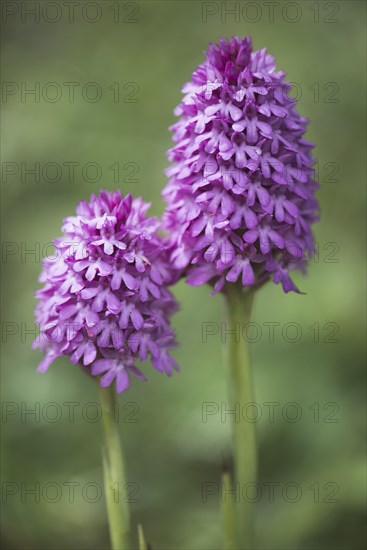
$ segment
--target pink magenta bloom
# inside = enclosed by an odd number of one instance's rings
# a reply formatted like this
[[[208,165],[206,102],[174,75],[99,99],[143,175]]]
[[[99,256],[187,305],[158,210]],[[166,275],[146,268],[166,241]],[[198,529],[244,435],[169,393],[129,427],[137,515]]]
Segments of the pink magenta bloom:
[[[295,111],[295,100],[287,95],[292,86],[284,81],[285,73],[276,70],[274,59],[264,50],[253,52],[250,38],[241,39],[234,37],[228,41],[221,39],[218,45],[210,45],[205,62],[197,67],[190,82],[183,86],[183,102],[174,110],[179,120],[172,128],[175,145],[169,152],[168,157],[172,165],[167,171],[169,182],[163,193],[167,206],[164,222],[170,239],[172,265],[186,277],[189,284],[198,285],[208,282],[214,285],[214,292],[221,290],[226,282],[241,281],[244,286],[257,285],[272,277],[275,283],[282,283],[284,291],[297,290],[289,275],[290,270],[297,268],[304,270],[308,255],[312,255],[313,243],[311,225],[317,218],[318,205],[313,195],[318,186],[313,178],[312,144],[302,139],[308,122]]]
[[[62,229],[64,236],[54,241],[55,255],[45,259],[40,281],[45,284],[36,294],[38,301],[35,313],[41,332],[33,346],[45,351],[45,356],[38,369],[43,373],[58,356],[67,355],[74,364],[83,366],[94,376],[100,376],[100,386],[105,387],[115,381],[117,393],[121,393],[129,387],[129,376],[133,375],[146,380],[135,364],[137,358],[144,362],[150,356],[154,368],[169,375],[178,366],[168,352],[175,344],[174,334],[169,323],[172,313],[177,310],[177,304],[167,287],[172,282],[166,247],[157,232],[160,228],[160,222],[155,218],[145,216],[149,206],[139,198],[133,199],[130,194],[123,198],[119,192],[101,191],[99,196],[92,195],[90,202],[82,201],[77,207],[77,215],[65,219]]]

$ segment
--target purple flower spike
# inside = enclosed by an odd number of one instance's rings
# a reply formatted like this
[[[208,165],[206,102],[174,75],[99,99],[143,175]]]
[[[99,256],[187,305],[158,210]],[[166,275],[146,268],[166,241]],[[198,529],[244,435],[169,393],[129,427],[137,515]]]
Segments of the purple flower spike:
[[[41,331],[34,344],[47,354],[37,369],[43,373],[57,357],[63,355],[69,356],[72,363],[81,365],[94,376],[100,376],[100,386],[105,387],[115,382],[118,394],[129,388],[130,375],[146,380],[135,364],[137,358],[143,361],[150,357],[154,368],[170,376],[173,369],[178,370],[177,364],[168,352],[175,344],[174,334],[169,324],[170,317],[177,309],[177,303],[167,288],[173,281],[166,245],[157,232],[160,228],[160,223],[157,219],[145,216],[149,205],[129,195],[123,198],[119,192],[101,191],[99,196],[92,195],[90,203],[83,201],[77,206],[77,215],[64,220],[62,237],[54,241],[55,255],[45,259],[40,281],[45,285],[35,294],[39,301],[35,313]]]
[[[264,50],[253,52],[250,37],[242,39],[234,37],[228,41],[221,39],[218,45],[210,45],[205,62],[196,69],[190,82],[183,87],[183,100],[174,112],[180,119],[172,128],[175,145],[167,154],[172,166],[166,171],[170,181],[163,192],[167,205],[164,221],[165,227],[170,236],[169,242],[172,264],[193,286],[211,282],[215,292],[221,290],[226,282],[242,281],[243,286],[258,285],[272,277],[275,283],[281,283],[285,292],[299,291],[290,279],[289,272],[296,268],[304,270],[307,260],[313,251],[313,238],[310,225],[317,219],[318,204],[313,195],[318,187],[313,177],[311,149],[314,145],[302,139],[308,122],[295,111],[295,100],[288,96],[291,85],[284,81],[285,73],[276,70],[274,59]]]

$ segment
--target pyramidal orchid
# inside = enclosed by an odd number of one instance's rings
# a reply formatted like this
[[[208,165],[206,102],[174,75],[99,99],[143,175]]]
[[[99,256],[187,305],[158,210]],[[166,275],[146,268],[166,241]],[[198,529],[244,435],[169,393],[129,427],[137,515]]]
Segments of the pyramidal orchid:
[[[54,241],[55,254],[45,259],[41,279],[43,286],[37,293],[36,319],[41,331],[34,344],[46,353],[39,367],[39,372],[45,372],[53,361],[60,356],[68,356],[72,363],[82,366],[93,376],[99,377],[101,387],[106,387],[115,382],[118,394],[129,388],[131,376],[146,379],[135,363],[137,359],[144,362],[149,356],[154,367],[159,371],[170,375],[177,366],[169,351],[175,344],[174,334],[169,323],[171,316],[178,306],[168,289],[171,278],[167,253],[162,238],[157,234],[161,223],[155,218],[145,216],[149,206],[139,198],[135,199],[130,195],[124,197],[117,191],[113,193],[102,190],[99,196],[92,196],[90,202],[82,201],[77,207],[76,216],[65,218],[62,230],[64,235]]]
[[[254,291],[269,280],[282,284],[283,290],[299,292],[291,277],[293,269],[305,270],[308,258],[313,252],[312,224],[317,220],[318,205],[314,195],[318,186],[313,177],[312,144],[304,139],[307,122],[296,110],[296,101],[289,96],[291,84],[287,83],[284,72],[276,69],[274,58],[264,49],[253,52],[250,38],[234,38],[210,45],[203,63],[197,67],[188,83],[183,86],[183,99],[174,112],[178,120],[172,127],[174,146],[167,154],[171,165],[167,171],[169,181],[162,194],[167,204],[164,222],[168,234],[172,265],[188,284],[196,286],[209,283],[215,292],[222,292],[227,306],[229,330],[242,329],[249,322]],[[243,406],[254,401],[248,351],[245,339],[227,338],[230,400]],[[249,483],[255,482],[257,465],[254,423],[232,422],[236,482],[240,483],[240,492]],[[225,529],[226,547],[233,547],[233,540],[237,538],[237,549],[253,549],[253,505],[242,498],[237,505],[236,522],[229,522],[229,526],[236,525],[234,534]]]
[[[318,186],[313,179],[312,144],[304,139],[307,122],[295,109],[296,101],[288,95],[291,85],[284,80],[285,73],[276,69],[274,59],[265,49],[253,52],[250,38],[240,39],[235,37],[228,41],[221,39],[218,45],[210,44],[205,62],[197,67],[190,82],[183,86],[183,99],[175,111],[180,120],[171,128],[175,145],[167,154],[172,166],[166,171],[170,181],[162,193],[167,203],[165,222],[170,238],[173,265],[183,273],[189,284],[198,285],[211,282],[215,292],[222,290],[226,283],[240,282],[245,287],[256,286],[271,278],[276,283],[281,283],[285,292],[298,290],[291,279],[290,272],[296,268],[304,270],[308,254],[313,251],[312,223],[317,219],[317,203],[313,195]]]
[[[90,202],[83,201],[77,206],[76,215],[65,218],[62,229],[63,236],[54,240],[55,254],[45,259],[40,280],[44,285],[36,294],[38,301],[35,314],[41,332],[34,344],[46,354],[37,369],[44,373],[57,357],[65,356],[99,381],[102,416],[105,433],[105,446],[103,450],[103,466],[111,542],[113,550],[131,550],[129,511],[124,493],[126,481],[118,428],[114,418],[116,394],[128,389],[131,376],[146,379],[135,363],[150,358],[154,368],[169,375],[179,368],[169,352],[175,345],[174,333],[170,325],[170,318],[178,306],[168,288],[172,278],[166,246],[158,232],[161,226],[158,219],[146,216],[149,205],[130,195],[123,197],[119,191],[112,192],[102,191],[98,196],[92,195]]]

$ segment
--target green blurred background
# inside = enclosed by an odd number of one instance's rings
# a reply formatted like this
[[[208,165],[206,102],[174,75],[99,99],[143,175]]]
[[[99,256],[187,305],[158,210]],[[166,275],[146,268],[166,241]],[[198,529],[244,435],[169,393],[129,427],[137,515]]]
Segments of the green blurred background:
[[[101,423],[92,421],[97,394],[95,384],[80,370],[60,358],[45,376],[35,373],[41,352],[31,351],[34,297],[42,256],[51,252],[50,241],[60,233],[61,220],[73,212],[76,203],[102,187],[130,192],[154,203],[150,212],[161,215],[164,206],[159,194],[165,182],[166,151],[170,144],[169,126],[175,120],[172,111],[180,99],[180,89],[202,58],[208,43],[222,37],[252,35],[255,50],[266,46],[297,87],[300,112],[311,120],[307,137],[317,144],[315,155],[319,161],[321,220],[315,229],[320,256],[310,264],[308,277],[295,277],[305,295],[284,295],[280,287],[269,283],[256,297],[251,347],[258,410],[259,478],[262,494],[255,506],[258,550],[364,549],[363,513],[365,498],[364,437],[365,433],[364,350],[365,257],[364,186],[365,2],[275,2],[273,22],[269,15],[269,3],[255,2],[105,2],[76,4],[73,18],[65,3],[40,2],[39,22],[25,11],[35,2],[8,2],[2,25],[2,112],[2,272],[2,400],[2,529],[3,549],[98,549],[110,547],[104,500],[96,494],[95,484],[101,484]],[[220,415],[227,403],[225,372],[221,356],[222,297],[208,297],[209,288],[191,288],[181,282],[173,291],[183,306],[173,319],[180,345],[175,354],[182,371],[169,379],[144,366],[150,382],[134,381],[131,389],[120,398],[121,431],[126,451],[129,480],[137,502],[132,504],[133,523],[142,522],[153,549],[220,549],[222,542],[219,511],[220,493],[202,499],[203,483],[219,483],[223,455],[230,456],[230,416]],[[203,420],[203,403],[217,403],[219,411]],[[216,334],[203,338],[203,325],[208,322],[219,328]],[[39,99],[21,92],[40,83]],[[67,83],[76,82],[74,103],[69,100]],[[69,418],[67,402],[76,402],[74,423]],[[277,483],[273,503],[268,496],[268,482]],[[39,162],[40,178],[25,172]],[[74,503],[69,501],[69,483],[76,483]],[[273,423],[269,421],[269,402],[276,403]],[[24,492],[39,484],[40,498]],[[38,415],[25,415],[25,408],[41,407]],[[276,322],[273,342],[269,337],[269,323]],[[69,177],[68,166],[76,162],[74,177]],[[103,92],[99,101],[91,102],[97,89]],[[59,88],[63,92],[58,101],[51,102]],[[51,423],[57,412],[53,401],[62,417]],[[225,11],[235,6],[236,17]],[[61,175],[50,162],[62,167]],[[60,499],[55,488],[63,489]]]

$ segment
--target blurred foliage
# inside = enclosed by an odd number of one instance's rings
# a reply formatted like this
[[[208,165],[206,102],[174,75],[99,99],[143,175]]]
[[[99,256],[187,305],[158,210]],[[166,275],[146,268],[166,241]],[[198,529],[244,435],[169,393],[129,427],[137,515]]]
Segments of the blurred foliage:
[[[302,12],[300,21],[291,23],[281,17],[282,1],[271,23],[262,2],[262,17],[254,23],[228,15],[222,22],[220,8],[203,23],[201,1],[138,2],[137,23],[113,23],[112,1],[104,1],[102,19],[93,24],[84,20],[76,8],[74,23],[68,23],[65,13],[59,22],[20,20],[19,12],[2,25],[2,77],[5,82],[25,83],[72,82],[98,82],[104,91],[101,100],[91,104],[76,90],[74,103],[63,98],[55,103],[14,95],[2,102],[3,162],[18,162],[19,172],[2,183],[2,243],[15,243],[14,254],[3,259],[2,400],[14,404],[13,414],[2,418],[2,482],[15,483],[19,493],[2,497],[2,527],[3,549],[94,549],[109,548],[104,499],[91,503],[82,498],[82,490],[89,482],[102,484],[100,422],[88,422],[80,413],[86,404],[97,400],[96,386],[81,370],[60,359],[45,376],[35,373],[41,354],[31,350],[33,319],[34,296],[41,258],[24,252],[39,245],[41,253],[59,232],[62,218],[73,212],[77,201],[104,187],[134,193],[153,203],[151,213],[160,214],[164,206],[159,194],[165,182],[166,151],[170,144],[168,126],[174,122],[173,109],[180,99],[180,88],[203,57],[203,50],[220,36],[251,35],[256,49],[267,47],[302,92],[298,108],[311,122],[307,137],[317,144],[315,152],[320,168],[321,219],[315,230],[320,250],[319,259],[311,263],[307,277],[297,276],[297,283],[306,295],[284,295],[279,287],[269,283],[256,297],[254,320],[263,332],[252,348],[256,393],[262,416],[257,424],[260,460],[260,482],[265,492],[256,504],[258,548],[262,550],[364,549],[363,507],[364,503],[364,293],[365,267],[364,242],[365,67],[365,2],[337,1],[336,23],[323,22],[330,9],[324,2],[297,2]],[[230,456],[230,415],[215,414],[201,421],[204,402],[226,403],[225,373],[221,360],[222,297],[210,298],[208,288],[190,288],[182,282],[173,290],[183,306],[174,319],[180,345],[175,354],[182,371],[169,379],[144,366],[150,382],[134,381],[131,390],[120,398],[121,428],[129,468],[128,479],[138,487],[137,502],[132,504],[133,524],[143,523],[145,536],[155,549],[220,549],[222,542],[219,493],[202,500],[202,483],[220,483],[222,456]],[[74,181],[69,183],[66,168],[58,182],[22,180],[20,163],[35,164],[79,162]],[[61,500],[51,503],[55,490],[37,503],[31,494],[21,498],[21,482],[30,488],[39,482],[41,490],[55,482],[63,488]],[[50,422],[56,411],[48,408],[38,423],[33,416],[21,417],[20,408],[57,402],[63,413],[60,421]],[[122,88],[129,81],[138,84],[137,103],[114,102],[110,86],[119,81],[124,97],[132,90]],[[80,168],[90,161],[101,165],[104,178],[94,184],[84,180]],[[130,167],[125,168],[117,183],[109,167],[115,163],[138,165],[137,183],[125,182]],[[303,415],[296,423],[283,420],[282,409],[289,402],[297,403]],[[286,483],[297,483],[303,492],[300,500],[290,503],[281,495]],[[287,323],[298,323],[302,336],[292,344],[292,326],[284,338],[281,333]],[[127,422],[127,401],[138,404],[137,423]],[[204,322],[218,323],[219,332],[202,340]],[[279,482],[274,502],[270,502],[263,482]],[[338,86],[335,102],[325,102],[330,81]],[[75,422],[69,422],[67,402],[77,402]],[[273,423],[269,421],[267,402],[278,402]],[[76,482],[75,502],[69,503],[67,483]],[[274,343],[269,341],[267,322],[276,322]],[[337,486],[337,503],[324,501]],[[336,326],[335,343],[324,341]],[[330,171],[337,167],[332,182],[324,180]],[[314,22],[314,8],[320,9],[320,22]],[[132,9],[120,2],[125,17]],[[14,322],[20,331],[9,335]],[[11,2],[19,7],[33,2]],[[285,408],[291,418],[296,409]],[[314,494],[319,483],[319,503]],[[321,94],[315,96],[315,82]]]

